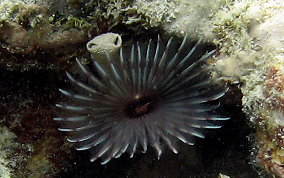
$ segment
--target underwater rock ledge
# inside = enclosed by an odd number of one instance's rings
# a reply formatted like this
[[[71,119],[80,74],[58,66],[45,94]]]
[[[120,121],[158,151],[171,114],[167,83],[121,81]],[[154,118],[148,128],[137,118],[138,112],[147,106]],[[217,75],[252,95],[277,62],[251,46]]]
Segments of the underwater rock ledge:
[[[26,173],[39,176],[74,175],[89,175],[79,170],[86,168],[91,169],[95,166],[86,162],[89,155],[73,153],[70,145],[63,141],[64,135],[58,137],[57,125],[48,119],[58,115],[54,105],[60,98],[57,89],[64,86],[64,70],[74,70],[75,57],[89,58],[90,56],[86,47],[87,42],[103,33],[110,32],[119,33],[126,43],[134,38],[144,38],[150,35],[155,36],[157,32],[162,33],[166,36],[171,35],[181,37],[186,33],[190,34],[193,42],[203,36],[204,42],[218,48],[216,59],[212,61],[218,74],[226,78],[231,87],[230,95],[222,101],[227,109],[238,108],[238,113],[231,111],[233,119],[237,120],[234,127],[229,123],[229,129],[237,130],[235,134],[222,130],[220,135],[212,134],[212,140],[204,143],[199,143],[198,150],[190,150],[182,149],[184,158],[174,158],[169,154],[159,162],[155,160],[153,152],[147,159],[144,155],[139,155],[131,161],[124,157],[107,167],[98,167],[89,174],[102,176],[110,175],[123,177],[129,174],[155,176],[173,173],[182,177],[188,176],[187,172],[191,171],[193,176],[217,177],[220,172],[229,176],[235,175],[253,177],[257,176],[251,165],[255,166],[258,174],[266,176],[266,171],[270,176],[283,177],[284,153],[283,112],[283,77],[283,23],[283,2],[279,0],[243,0],[237,1],[219,0],[201,1],[175,0],[171,1],[163,0],[132,0],[102,1],[86,0],[81,1],[73,0],[1,0],[0,5],[0,57],[1,79],[0,85],[1,97],[1,133],[7,133],[9,138],[2,142],[15,148],[8,153],[13,155],[16,150],[20,160],[19,167],[15,168],[15,158],[0,157],[4,165],[1,170],[11,176]],[[214,147],[214,143],[218,143],[219,147],[207,152],[215,162],[210,161],[203,157],[204,153],[196,154],[197,158],[190,156],[193,152],[200,151],[203,145]],[[235,138],[240,137],[240,147],[228,141],[223,134],[227,134]],[[221,145],[239,155],[240,160],[236,158],[228,156]],[[214,155],[214,151],[224,150],[224,154],[217,159]],[[241,167],[243,174],[234,169],[230,160],[236,163],[235,167]],[[203,170],[203,174],[197,171],[203,165],[211,168]],[[20,170],[29,164],[28,171]],[[249,149],[256,155],[250,157]],[[196,161],[195,163],[188,163],[187,159]],[[43,84],[37,80],[50,81]],[[11,139],[17,141],[11,146]],[[3,149],[0,155],[7,155]],[[122,168],[118,174],[116,168]],[[169,169],[164,174],[165,167]],[[244,149],[244,153],[237,150]],[[251,141],[245,140],[248,136]],[[242,115],[242,110],[246,115]],[[76,171],[72,172],[73,167]],[[254,136],[254,127],[256,132]]]

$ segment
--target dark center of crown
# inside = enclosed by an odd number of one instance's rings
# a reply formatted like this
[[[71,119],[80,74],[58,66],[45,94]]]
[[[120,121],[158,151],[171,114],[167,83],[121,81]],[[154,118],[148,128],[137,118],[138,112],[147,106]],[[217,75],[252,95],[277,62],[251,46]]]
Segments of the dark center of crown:
[[[149,95],[142,96],[138,95],[137,95],[133,97],[133,99],[126,104],[125,111],[126,115],[130,118],[137,118],[149,113],[152,112],[155,107],[156,103],[156,99],[155,96]]]

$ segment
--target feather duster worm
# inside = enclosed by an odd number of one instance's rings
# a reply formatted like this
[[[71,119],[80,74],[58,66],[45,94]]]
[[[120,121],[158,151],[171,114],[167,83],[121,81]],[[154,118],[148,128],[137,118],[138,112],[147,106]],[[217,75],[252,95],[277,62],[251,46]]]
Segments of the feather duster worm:
[[[101,158],[103,165],[113,158],[117,158],[127,151],[132,158],[137,149],[144,149],[141,151],[146,152],[148,144],[152,145],[156,150],[159,158],[162,152],[162,145],[165,144],[175,153],[177,153],[176,139],[193,146],[195,137],[205,138],[202,132],[204,128],[214,129],[222,127],[214,122],[220,120],[227,120],[227,118],[212,114],[212,110],[218,107],[217,102],[209,103],[218,99],[224,95],[227,89],[218,85],[218,79],[211,79],[209,67],[204,62],[215,52],[212,51],[204,55],[197,60],[193,60],[193,54],[200,41],[190,50],[186,50],[186,36],[173,54],[169,52],[173,48],[172,39],[169,39],[163,50],[159,36],[158,41],[155,46],[150,39],[143,49],[139,43],[132,45],[129,55],[125,58],[125,54],[121,48],[119,59],[115,60],[108,57],[108,66],[103,66],[93,59],[94,70],[98,73],[90,72],[77,58],[77,63],[80,69],[88,81],[83,81],[75,79],[67,71],[67,78],[81,90],[74,93],[60,89],[61,93],[79,102],[80,106],[74,106],[70,104],[57,104],[58,107],[68,110],[73,114],[72,116],[56,118],[53,119],[63,122],[63,127],[58,129],[61,131],[71,132],[67,141],[77,143],[76,150],[91,150],[92,153],[91,162]]]

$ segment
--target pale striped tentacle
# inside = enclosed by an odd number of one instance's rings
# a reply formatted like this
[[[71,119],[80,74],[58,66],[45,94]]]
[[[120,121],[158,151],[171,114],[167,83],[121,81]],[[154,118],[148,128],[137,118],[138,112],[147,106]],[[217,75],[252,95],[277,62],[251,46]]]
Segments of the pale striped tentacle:
[[[173,47],[173,38],[169,39],[164,48],[159,35],[156,45],[149,39],[144,46],[138,42],[133,44],[129,50],[120,49],[120,54],[118,58],[112,58],[107,54],[107,65],[99,64],[94,58],[93,63],[94,70],[90,70],[77,59],[76,60],[80,70],[87,80],[83,82],[73,77],[70,73],[66,72],[67,77],[79,90],[70,91],[61,89],[59,91],[66,96],[74,100],[75,104],[57,104],[58,107],[64,109],[69,115],[53,119],[62,123],[60,130],[69,133],[68,141],[76,144],[76,150],[91,150],[92,155],[90,160],[95,161],[100,158],[103,164],[108,163],[111,159],[120,157],[123,153],[128,152],[131,159],[141,147],[143,152],[147,151],[149,144],[156,149],[158,159],[163,152],[163,144],[167,145],[174,153],[178,153],[176,139],[193,146],[195,138],[205,138],[204,129],[216,129],[221,127],[220,123],[229,118],[213,114],[215,109],[219,107],[218,99],[225,95],[228,89],[222,86],[220,79],[212,79],[210,75],[211,67],[206,65],[206,60],[214,54],[214,50],[197,59],[193,56],[197,52],[196,48],[201,44],[201,38],[191,49],[187,49],[187,34],[178,47]],[[175,49],[175,54],[169,54]],[[130,51],[128,55],[125,51]]]

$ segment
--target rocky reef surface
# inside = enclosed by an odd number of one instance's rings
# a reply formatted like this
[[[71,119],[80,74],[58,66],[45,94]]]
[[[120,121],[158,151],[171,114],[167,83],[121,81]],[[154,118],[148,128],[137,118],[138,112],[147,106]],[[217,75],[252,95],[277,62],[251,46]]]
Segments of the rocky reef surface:
[[[236,2],[216,16],[220,19],[226,15],[229,19],[223,19],[218,23],[219,27],[215,30],[227,35],[222,37],[215,42],[220,46],[220,53],[219,60],[216,64],[216,66],[224,76],[228,77],[228,80],[237,82],[242,94],[242,109],[246,114],[249,121],[253,124],[256,129],[256,139],[257,155],[254,161],[276,177],[284,177],[284,137],[283,133],[284,119],[283,101],[284,97],[284,72],[284,58],[283,53],[284,45],[283,41],[284,37],[284,33],[283,28],[284,24],[281,20],[284,16],[283,10],[284,6],[283,2],[279,1],[255,1],[251,3],[243,2]],[[220,28],[222,23],[228,26]]]
[[[131,0],[1,0],[0,5],[0,145],[0,177],[158,177],[175,175],[174,177],[219,177],[226,175],[230,177],[284,177],[284,45],[283,41],[284,35],[284,3],[280,0]],[[193,43],[202,37],[205,49],[218,48],[217,53],[210,63],[216,71],[216,75],[221,75],[231,89],[223,99],[221,111],[232,118],[221,129],[209,133],[205,139],[197,141],[196,145],[192,147],[180,145],[180,153],[176,155],[166,151],[159,161],[153,150],[145,154],[139,154],[130,160],[126,155],[103,166],[98,162],[90,163],[88,153],[75,151],[66,140],[64,135],[57,130],[58,124],[51,119],[59,114],[54,104],[67,99],[60,95],[57,88],[68,88],[69,84],[65,82],[65,70],[77,73],[74,63],[77,56],[85,59],[84,63],[89,63],[92,56],[96,56],[95,52],[86,47],[87,43],[97,36],[109,32],[119,34],[119,45],[126,45],[134,41],[155,37],[159,34],[165,39],[169,36],[181,37],[188,33]],[[101,42],[94,45],[110,44],[110,38],[102,38]]]

